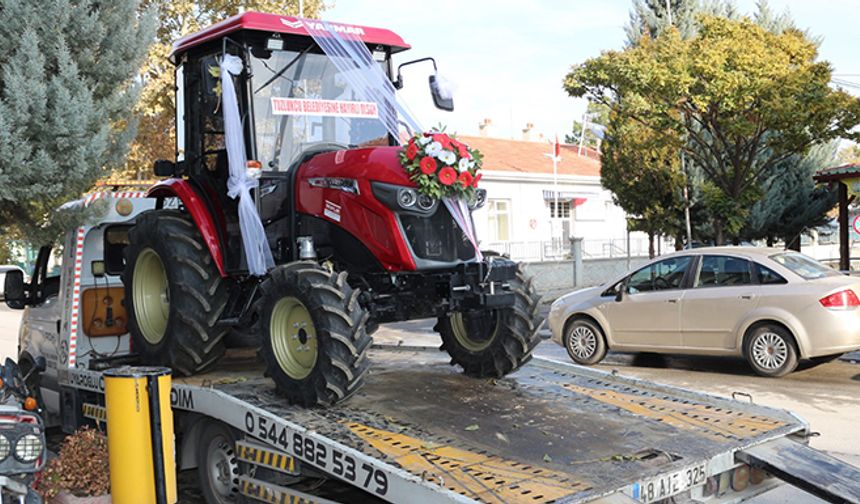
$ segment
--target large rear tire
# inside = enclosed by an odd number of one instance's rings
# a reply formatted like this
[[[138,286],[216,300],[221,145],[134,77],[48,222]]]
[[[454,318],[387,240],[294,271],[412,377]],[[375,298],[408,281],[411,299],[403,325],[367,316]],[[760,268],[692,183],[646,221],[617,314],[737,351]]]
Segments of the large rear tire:
[[[519,265],[516,277],[510,282],[511,290],[515,295],[515,302],[513,306],[503,309],[473,311],[440,317],[434,329],[440,333],[443,342],[440,349],[447,351],[451,358],[451,363],[462,367],[466,375],[474,377],[501,377],[518,369],[531,359],[533,349],[541,341],[538,332],[542,319],[539,310],[539,297],[532,285],[532,278],[526,275]]]
[[[267,364],[268,374],[290,403],[305,406],[328,406],[348,398],[360,388],[369,365],[367,356],[372,340],[365,330],[368,316],[358,301],[359,291],[352,289],[346,281],[347,274],[330,272],[313,262],[299,262],[281,266],[273,270],[270,276],[261,286],[262,295],[258,302],[261,327],[262,354]]]
[[[134,347],[144,363],[169,366],[179,375],[191,375],[205,370],[213,365],[225,352],[224,338],[228,328],[215,325],[228,301],[227,283],[221,277],[194,223],[187,215],[175,210],[155,210],[141,215],[129,233],[129,243],[125,250],[126,266],[123,276],[126,306],[129,314],[129,325]]]

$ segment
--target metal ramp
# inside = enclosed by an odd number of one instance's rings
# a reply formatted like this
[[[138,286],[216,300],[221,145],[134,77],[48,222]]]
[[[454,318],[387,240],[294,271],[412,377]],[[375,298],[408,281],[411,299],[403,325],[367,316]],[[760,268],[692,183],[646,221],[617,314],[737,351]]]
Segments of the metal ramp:
[[[797,487],[829,502],[860,504],[860,469],[810,447],[787,438],[781,438],[737,452],[735,457],[740,461],[761,469]]]

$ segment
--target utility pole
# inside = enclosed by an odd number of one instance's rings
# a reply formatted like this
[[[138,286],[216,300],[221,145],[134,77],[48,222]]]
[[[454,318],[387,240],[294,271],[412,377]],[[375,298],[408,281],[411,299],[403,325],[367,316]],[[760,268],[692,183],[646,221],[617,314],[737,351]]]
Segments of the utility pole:
[[[683,150],[681,150],[681,167],[685,177],[683,192],[684,199],[685,221],[686,227],[687,247],[690,247],[692,243],[690,209],[690,203],[688,191],[689,177],[685,164],[685,158]]]

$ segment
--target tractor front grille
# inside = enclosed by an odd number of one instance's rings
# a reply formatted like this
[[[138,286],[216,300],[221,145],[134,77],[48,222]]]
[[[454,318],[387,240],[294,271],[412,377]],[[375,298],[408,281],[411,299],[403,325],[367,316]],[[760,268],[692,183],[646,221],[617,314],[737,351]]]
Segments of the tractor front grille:
[[[434,214],[428,217],[411,214],[400,214],[399,216],[408,241],[416,258],[430,261],[447,262],[467,261],[475,258],[475,251],[473,246],[444,205],[439,205]]]

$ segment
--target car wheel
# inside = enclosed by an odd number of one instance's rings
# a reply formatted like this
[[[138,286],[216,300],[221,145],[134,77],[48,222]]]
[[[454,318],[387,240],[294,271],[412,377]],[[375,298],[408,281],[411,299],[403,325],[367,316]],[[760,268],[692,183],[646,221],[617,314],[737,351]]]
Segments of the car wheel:
[[[593,321],[583,318],[579,318],[572,321],[568,326],[563,338],[564,345],[569,355],[574,362],[583,365],[593,365],[601,361],[604,357],[607,351],[604,335],[599,327]]]
[[[768,377],[781,377],[791,372],[797,367],[798,361],[796,346],[793,338],[785,328],[774,324],[762,324],[751,330],[746,339],[744,351],[746,359],[757,374]]]

